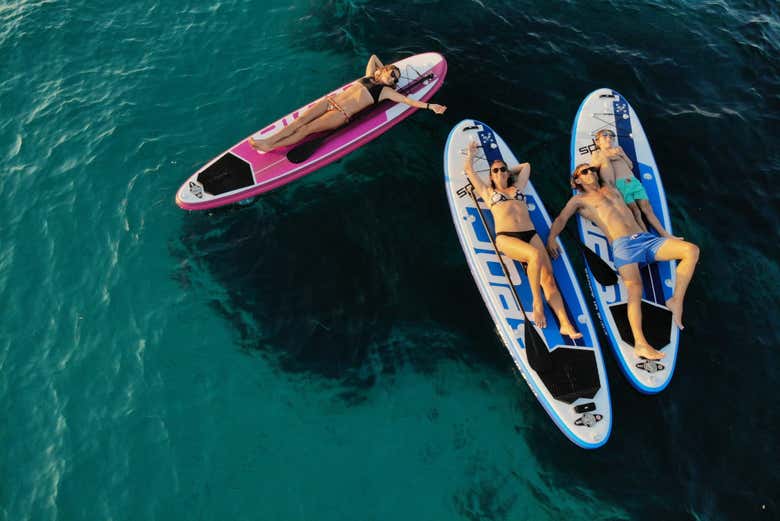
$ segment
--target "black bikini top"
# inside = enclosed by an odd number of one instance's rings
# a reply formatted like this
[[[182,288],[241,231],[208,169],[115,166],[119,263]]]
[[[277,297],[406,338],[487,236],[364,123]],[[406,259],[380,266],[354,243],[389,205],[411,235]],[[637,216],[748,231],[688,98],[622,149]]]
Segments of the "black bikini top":
[[[503,202],[512,200],[525,201],[525,195],[520,190],[516,188],[514,198],[510,198],[505,194],[494,189],[490,198],[490,206],[491,208],[495,205]]]
[[[374,101],[374,104],[377,104],[383,88],[385,87],[385,85],[379,84],[374,83],[370,77],[364,77],[359,80],[359,82],[362,86],[366,88],[371,95]]]

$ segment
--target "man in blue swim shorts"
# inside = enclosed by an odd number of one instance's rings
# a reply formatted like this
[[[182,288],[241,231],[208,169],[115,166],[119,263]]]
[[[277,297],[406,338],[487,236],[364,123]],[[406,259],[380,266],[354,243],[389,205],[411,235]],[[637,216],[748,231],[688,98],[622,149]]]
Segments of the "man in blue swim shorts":
[[[590,165],[599,169],[599,175],[603,183],[617,188],[642,231],[647,231],[642,214],[661,237],[674,238],[663,227],[654,212],[642,183],[633,173],[633,164],[621,147],[616,145],[616,136],[610,129],[602,129],[595,134],[595,142],[598,147],[592,154]]]
[[[614,240],[612,243],[613,254],[615,267],[618,269],[622,266],[633,263],[642,263],[647,264],[655,261],[657,252],[667,239],[645,232],[633,234],[629,236],[624,236]]]
[[[634,349],[637,356],[655,360],[663,358],[665,354],[650,346],[642,331],[641,299],[643,290],[639,264],[658,261],[677,260],[675,288],[672,297],[666,301],[666,305],[672,313],[675,324],[682,330],[683,300],[699,259],[699,248],[691,243],[669,235],[659,237],[646,232],[638,224],[619,191],[608,183],[600,184],[598,170],[587,163],[576,166],[571,178],[571,187],[578,191],[568,202],[551,226],[547,246],[553,258],[557,258],[559,251],[556,239],[570,218],[576,213],[596,224],[604,233],[612,246],[615,265],[622,278],[628,293],[628,318],[635,342]]]

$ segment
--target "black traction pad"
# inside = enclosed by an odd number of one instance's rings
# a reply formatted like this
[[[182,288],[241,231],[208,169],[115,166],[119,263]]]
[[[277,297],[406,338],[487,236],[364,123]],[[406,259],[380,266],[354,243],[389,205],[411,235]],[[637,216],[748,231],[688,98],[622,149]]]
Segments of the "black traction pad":
[[[642,325],[644,334],[649,344],[657,349],[660,349],[669,344],[671,340],[672,312],[667,309],[649,303],[643,300],[641,304],[642,320]],[[610,309],[613,319],[617,326],[621,339],[633,347],[634,344],[634,337],[630,327],[627,315],[627,303],[612,305]]]
[[[212,195],[217,195],[253,185],[254,181],[250,165],[246,161],[228,152],[221,157],[198,175],[197,181],[203,185],[205,191]]]
[[[587,398],[593,398],[600,387],[598,372],[595,354],[592,350],[575,349],[564,346],[560,346],[549,353],[551,364],[551,369],[542,373],[538,373],[544,384],[554,398],[569,404],[582,397]]]

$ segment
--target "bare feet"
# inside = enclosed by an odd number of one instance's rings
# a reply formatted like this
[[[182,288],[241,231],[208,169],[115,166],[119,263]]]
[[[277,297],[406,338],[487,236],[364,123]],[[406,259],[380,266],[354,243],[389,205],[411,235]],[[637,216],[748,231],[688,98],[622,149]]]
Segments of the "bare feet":
[[[672,297],[666,301],[666,305],[673,314],[673,320],[680,330],[685,329],[682,323],[683,303],[676,298]]]
[[[534,303],[533,308],[533,321],[538,327],[543,328],[547,327],[546,321],[546,317],[544,311],[544,307],[542,303]]]
[[[272,147],[269,147],[263,140],[257,141],[251,136],[248,139],[248,141],[252,147],[256,150],[264,152],[272,151]]]
[[[662,237],[669,239],[685,240],[684,239],[684,237],[680,236],[676,236],[672,235],[667,232],[664,231],[662,235]]]
[[[658,360],[664,358],[666,355],[660,351],[656,350],[648,344],[635,344],[634,351],[636,356],[652,360]]]
[[[562,323],[562,325],[559,331],[563,335],[569,336],[572,339],[578,339],[583,337],[582,333],[578,332],[574,326],[568,321],[566,323]]]

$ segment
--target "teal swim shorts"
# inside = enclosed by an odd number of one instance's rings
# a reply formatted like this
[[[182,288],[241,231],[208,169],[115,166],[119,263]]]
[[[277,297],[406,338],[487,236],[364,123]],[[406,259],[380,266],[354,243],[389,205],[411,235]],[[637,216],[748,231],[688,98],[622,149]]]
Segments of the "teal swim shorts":
[[[630,178],[616,179],[616,186],[622,195],[626,204],[629,204],[637,200],[648,199],[647,194],[642,184],[638,179],[632,177]]]

